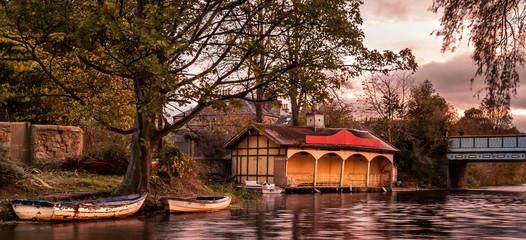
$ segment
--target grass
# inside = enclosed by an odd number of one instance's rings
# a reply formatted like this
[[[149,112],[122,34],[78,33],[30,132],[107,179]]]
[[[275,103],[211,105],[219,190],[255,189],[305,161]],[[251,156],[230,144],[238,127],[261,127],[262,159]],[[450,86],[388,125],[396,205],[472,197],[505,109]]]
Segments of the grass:
[[[53,171],[49,172],[44,172],[38,176],[53,188],[52,192],[71,192],[80,191],[87,192],[110,193],[115,190],[122,180],[124,176],[114,175],[101,175],[84,172],[60,171]]]
[[[247,190],[244,188],[236,188],[234,183],[224,183],[223,184],[219,184],[211,185],[209,186],[212,191],[217,195],[222,195],[231,196],[232,198],[232,203],[236,203],[245,201],[250,200],[254,200],[258,199],[261,195],[261,193],[256,191],[251,191]]]

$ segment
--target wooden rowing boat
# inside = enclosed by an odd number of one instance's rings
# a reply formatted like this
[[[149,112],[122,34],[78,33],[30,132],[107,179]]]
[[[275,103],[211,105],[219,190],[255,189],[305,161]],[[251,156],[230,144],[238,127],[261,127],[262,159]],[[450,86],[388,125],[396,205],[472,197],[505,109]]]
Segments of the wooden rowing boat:
[[[231,200],[231,197],[225,196],[223,197],[207,197],[185,198],[163,198],[159,200],[164,206],[165,210],[172,213],[181,212],[201,212],[219,210],[227,208],[230,204]]]
[[[102,199],[70,202],[52,201],[15,199],[10,201],[14,211],[20,220],[37,220],[41,221],[60,220],[86,220],[110,218],[122,218],[136,213],[142,206],[146,198],[147,194],[141,195],[137,194],[121,196]]]

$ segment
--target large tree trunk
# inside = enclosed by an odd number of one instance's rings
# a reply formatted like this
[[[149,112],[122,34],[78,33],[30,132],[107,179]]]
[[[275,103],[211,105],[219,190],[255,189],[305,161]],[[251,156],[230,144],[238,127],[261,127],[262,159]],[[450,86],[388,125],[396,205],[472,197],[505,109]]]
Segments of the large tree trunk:
[[[299,108],[298,99],[295,97],[291,95],[290,97],[291,105],[292,122],[292,126],[298,126],[300,125],[299,118]]]
[[[134,125],[136,130],[133,134],[132,138],[129,161],[127,170],[123,180],[118,188],[114,191],[113,195],[125,195],[135,193],[144,193],[149,191],[149,183],[151,171],[151,167],[152,153],[158,139],[155,136],[155,125],[156,119],[155,114],[147,111],[146,107],[151,100],[150,92],[143,86],[149,86],[148,82],[146,77],[138,77],[135,81],[135,92],[138,103],[136,104],[135,121]]]
[[[113,195],[125,195],[135,193],[144,193],[149,191],[149,182],[151,171],[151,164],[153,148],[155,144],[152,140],[154,125],[153,119],[147,117],[144,111],[138,111],[136,115],[135,124],[137,131],[132,135],[129,163],[125,176],[119,187],[114,191]]]

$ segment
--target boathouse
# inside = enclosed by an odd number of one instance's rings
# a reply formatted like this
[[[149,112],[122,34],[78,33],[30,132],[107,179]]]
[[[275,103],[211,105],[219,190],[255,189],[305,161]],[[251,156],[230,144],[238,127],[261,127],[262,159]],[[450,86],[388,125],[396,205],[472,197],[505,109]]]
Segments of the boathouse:
[[[297,188],[390,188],[394,180],[393,154],[399,150],[367,131],[348,129],[323,128],[323,117],[318,114],[307,116],[307,127],[294,127],[279,125],[253,123],[233,137],[226,145],[232,152],[232,176],[236,182],[241,183],[247,180],[271,183],[290,189]]]

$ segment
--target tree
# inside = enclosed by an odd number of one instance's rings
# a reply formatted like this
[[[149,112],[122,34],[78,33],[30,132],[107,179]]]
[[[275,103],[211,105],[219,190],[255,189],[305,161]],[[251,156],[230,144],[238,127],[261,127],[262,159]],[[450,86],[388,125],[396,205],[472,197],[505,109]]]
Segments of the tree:
[[[384,74],[379,74],[373,75],[362,82],[364,93],[364,101],[380,119],[379,124],[380,128],[379,132],[384,133],[389,142],[397,141],[393,137],[393,129],[401,129],[401,127],[395,125],[403,124],[400,120],[404,117],[407,111],[410,91],[414,84],[415,80],[408,72],[394,72],[396,73]]]
[[[496,133],[504,133],[508,132],[513,129],[518,133],[519,133],[517,129],[513,126],[511,112],[509,106],[505,106],[491,102],[491,99],[484,99],[481,104],[480,108],[484,113],[487,118],[490,122],[493,128]]]
[[[464,111],[464,116],[459,119],[455,124],[452,129],[451,135],[462,129],[466,135],[477,135],[500,134],[518,134],[519,132],[516,128],[512,123],[507,113],[495,116],[500,111],[489,109],[487,109],[488,106],[480,104],[479,108],[472,108]]]
[[[58,93],[74,100],[78,110],[84,112],[112,131],[132,135],[130,162],[123,181],[114,194],[123,194],[148,191],[153,147],[162,137],[184,125],[205,107],[233,98],[243,98],[250,92],[276,80],[275,75],[295,67],[294,65],[276,66],[265,73],[265,81],[258,81],[253,77],[238,74],[249,58],[255,54],[272,54],[261,50],[260,46],[265,39],[279,34],[289,23],[291,14],[303,14],[285,1],[262,0],[256,6],[245,0],[198,0],[178,1],[116,0],[112,1],[22,0],[21,1],[0,1],[0,27],[3,41],[10,43],[20,53],[2,52],[1,60],[16,61],[40,68],[52,82]],[[167,102],[180,106],[193,102],[197,103],[189,115],[173,123],[156,124]],[[255,35],[247,29],[264,23],[266,31]],[[268,11],[272,17],[260,23],[256,16],[263,11]],[[220,95],[219,89],[225,87],[233,89],[232,94]],[[131,124],[121,120],[131,115]]]
[[[437,169],[439,161],[447,150],[448,142],[446,136],[447,130],[454,116],[454,111],[440,95],[436,94],[431,83],[427,80],[411,89],[410,99],[408,103],[408,110],[404,120],[406,121],[404,133],[406,133],[405,137],[395,144],[401,151],[398,162],[399,166],[399,171],[403,178],[415,178],[424,183],[436,183]]]
[[[449,0],[434,0],[431,9],[436,12],[443,8],[443,15],[440,20],[442,28],[436,32],[436,36],[443,36],[443,50],[455,50],[456,45],[466,34],[475,49],[472,58],[478,67],[475,75],[484,76],[486,95],[483,103],[509,112],[511,96],[516,95],[516,91],[519,81],[519,75],[516,68],[524,65],[525,38],[526,0],[510,0],[463,1]]]
[[[338,1],[293,1],[294,6],[304,12],[308,12],[308,15],[295,15],[293,19],[295,25],[282,36],[282,45],[283,59],[285,65],[295,63],[297,67],[289,70],[281,76],[283,80],[275,89],[279,95],[291,101],[292,126],[299,126],[300,108],[311,107],[315,104],[324,102],[336,95],[336,91],[346,83],[349,78],[359,76],[365,71],[380,71],[385,72],[398,69],[415,70],[417,66],[414,57],[409,49],[402,50],[397,54],[390,51],[379,52],[375,50],[369,50],[363,44],[364,34],[360,27],[362,21],[359,9],[361,2],[342,0]],[[300,24],[304,22],[309,24]]]
[[[454,135],[458,131],[462,130],[466,135],[475,135],[492,134],[493,130],[493,126],[488,118],[485,116],[483,111],[477,108],[471,108],[463,112],[464,116],[459,119],[455,124],[452,130],[451,134]]]
[[[345,102],[337,99],[336,101],[332,101],[321,105],[319,110],[323,113],[324,119],[325,127],[332,128],[352,128],[354,119],[353,118],[353,114],[355,111],[351,104]]]

